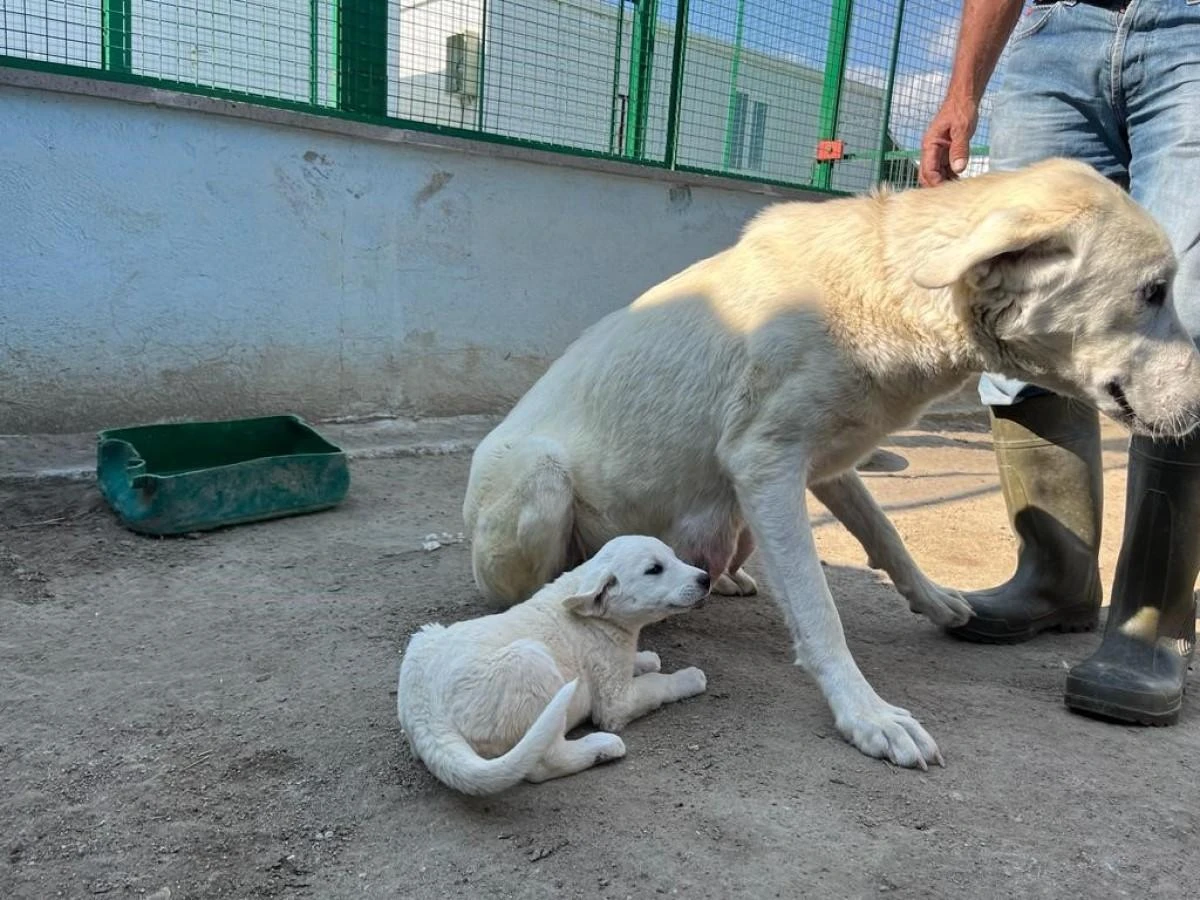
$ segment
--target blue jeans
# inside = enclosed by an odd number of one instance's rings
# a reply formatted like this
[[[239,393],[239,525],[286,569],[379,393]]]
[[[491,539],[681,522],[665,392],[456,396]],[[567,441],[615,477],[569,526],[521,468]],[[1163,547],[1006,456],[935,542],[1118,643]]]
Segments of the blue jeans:
[[[1009,42],[1006,74],[997,95],[991,122],[991,169],[1014,169],[1055,155],[1083,160],[1126,188],[1165,228],[1181,263],[1174,286],[1174,303],[1184,326],[1194,338],[1200,337],[1200,0],[1131,0],[1123,13],[1071,0],[1051,4],[1028,6]],[[1046,390],[1004,376],[984,374],[978,389],[984,404],[1004,407]]]

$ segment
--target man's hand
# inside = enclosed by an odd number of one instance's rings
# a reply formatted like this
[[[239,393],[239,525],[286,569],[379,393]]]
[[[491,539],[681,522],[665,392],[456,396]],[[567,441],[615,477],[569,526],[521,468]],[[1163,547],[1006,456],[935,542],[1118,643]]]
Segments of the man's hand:
[[[969,158],[969,146],[978,122],[979,104],[1005,46],[1021,14],[1024,0],[964,0],[958,41],[946,99],[922,139],[919,181],[924,186],[933,186],[956,179],[966,168]]]
[[[967,168],[970,152],[970,143],[978,122],[979,105],[969,98],[952,94],[947,97],[922,138],[919,178],[921,185],[928,187],[954,180]]]

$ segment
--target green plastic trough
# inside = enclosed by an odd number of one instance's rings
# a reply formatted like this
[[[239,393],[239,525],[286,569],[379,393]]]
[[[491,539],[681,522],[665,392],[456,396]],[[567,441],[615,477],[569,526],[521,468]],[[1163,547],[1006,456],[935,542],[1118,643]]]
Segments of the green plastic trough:
[[[98,436],[97,471],[100,490],[124,526],[136,532],[155,535],[181,534],[328,509],[339,503],[348,491],[350,478],[346,455],[297,416],[285,415],[225,421],[151,425],[101,431]]]

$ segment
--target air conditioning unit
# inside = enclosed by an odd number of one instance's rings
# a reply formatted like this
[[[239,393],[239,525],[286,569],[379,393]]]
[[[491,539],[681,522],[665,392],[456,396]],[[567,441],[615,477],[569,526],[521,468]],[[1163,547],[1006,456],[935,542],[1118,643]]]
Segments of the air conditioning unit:
[[[479,75],[480,47],[479,36],[471,31],[448,35],[446,42],[446,93],[457,96],[464,102],[472,100],[477,96]]]

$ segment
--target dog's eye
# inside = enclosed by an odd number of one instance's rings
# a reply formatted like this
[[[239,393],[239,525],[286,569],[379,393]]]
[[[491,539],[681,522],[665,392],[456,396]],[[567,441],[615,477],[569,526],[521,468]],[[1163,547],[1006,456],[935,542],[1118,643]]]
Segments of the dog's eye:
[[[654,562],[649,568],[645,570],[645,574],[652,576],[661,575],[664,570],[662,563]]]
[[[1161,307],[1165,302],[1167,296],[1168,286],[1165,281],[1158,281],[1143,288],[1141,292],[1141,299],[1148,305],[1152,307]]]

